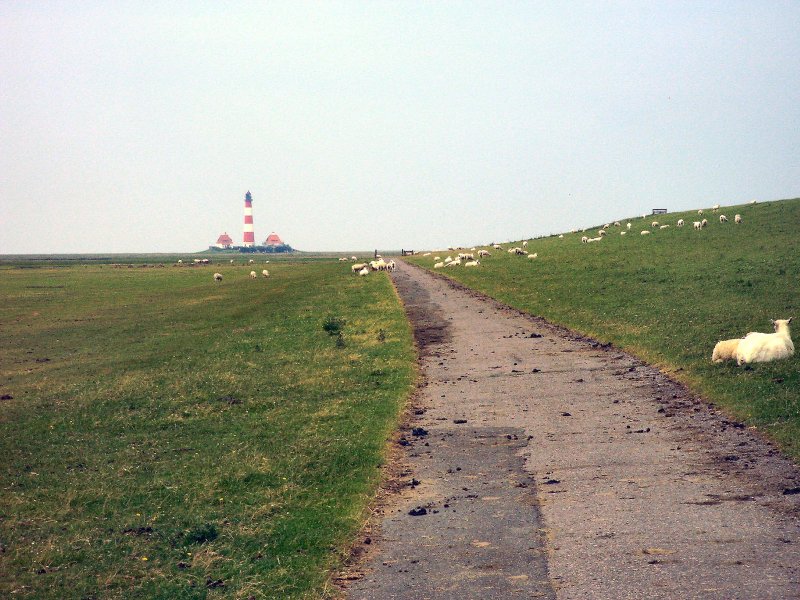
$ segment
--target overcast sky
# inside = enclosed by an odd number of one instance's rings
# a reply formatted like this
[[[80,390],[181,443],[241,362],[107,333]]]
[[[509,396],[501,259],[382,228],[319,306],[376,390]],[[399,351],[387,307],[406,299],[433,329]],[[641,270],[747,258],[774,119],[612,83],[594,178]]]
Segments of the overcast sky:
[[[301,250],[397,249],[467,245],[546,234],[665,208],[672,210],[800,196],[800,2],[599,2],[164,2],[1,1],[0,6],[0,253],[193,251],[208,247],[224,230],[241,243],[244,193],[251,190],[257,242],[273,231]]]

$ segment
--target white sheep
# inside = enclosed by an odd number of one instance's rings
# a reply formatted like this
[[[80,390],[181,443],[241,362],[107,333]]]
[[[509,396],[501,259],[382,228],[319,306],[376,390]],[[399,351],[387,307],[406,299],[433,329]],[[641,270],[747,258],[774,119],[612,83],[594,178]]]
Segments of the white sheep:
[[[479,250],[477,254],[478,254],[479,257],[482,257],[491,256],[491,253],[487,250]]]
[[[626,223],[626,227],[629,231],[632,227],[632,223],[631,222],[628,222]]]
[[[718,204],[716,204],[712,206],[712,212],[716,213],[720,207],[720,205]]]
[[[538,257],[538,253],[532,253],[534,254],[529,254],[527,258],[530,259],[536,259]]]
[[[606,235],[606,230],[604,229],[600,229],[598,232],[598,236],[601,237]]]
[[[707,227],[708,223],[707,219],[703,219],[701,222],[701,227],[703,228]]]
[[[368,275],[370,271],[368,267],[366,266],[364,267],[358,271],[358,275],[361,276],[366,276]]]
[[[214,273],[213,277],[215,282],[221,282],[223,277],[221,273]]]
[[[528,243],[528,241],[523,241],[522,246],[523,247],[527,247]]]
[[[248,262],[249,264],[253,264],[255,262],[254,259],[250,259]]]
[[[351,256],[351,261],[356,261],[359,259],[355,256]]]
[[[593,238],[589,238],[587,239],[587,243],[589,243],[598,242],[603,240],[603,237],[597,237]]]
[[[438,262],[433,265],[434,270],[435,269],[439,269],[444,267],[446,263],[442,262]]]
[[[670,227],[670,225],[668,224],[664,224],[666,225],[662,225],[661,224],[660,229],[663,229],[662,230]]]
[[[493,244],[493,248],[497,250],[501,250],[503,249],[501,245],[497,244]]]
[[[446,264],[445,266],[449,267],[456,266],[460,266],[461,264],[461,259],[456,259]]]
[[[678,228],[679,227],[683,227],[684,225],[684,219],[679,219],[677,223]]]
[[[694,229],[696,230],[700,230],[702,227],[702,225],[700,221],[694,221],[693,224]]]
[[[727,360],[735,360],[738,347],[741,340],[739,337],[735,339],[723,340],[717,343],[714,348],[712,354],[712,362],[717,363]]]
[[[736,353],[737,365],[747,364],[755,362],[767,362],[790,357],[794,354],[794,347],[791,337],[789,325],[793,318],[772,321],[775,331],[770,334],[755,332],[750,332],[740,341]]]
[[[178,264],[182,264],[184,262],[180,259],[176,262],[178,262]]]
[[[262,276],[266,278],[270,277],[269,271],[267,269],[263,269],[265,270],[262,270]]]
[[[351,266],[351,270],[353,274],[356,274],[361,270],[366,267],[367,267],[367,263],[356,263]]]
[[[348,260],[346,257],[341,257],[337,260],[340,262],[344,262]]]
[[[444,261],[447,265],[448,264],[453,260],[451,256],[447,256]]]
[[[427,252],[422,255],[424,256],[429,256],[433,253],[429,252]]]
[[[583,243],[588,243],[588,239],[589,240],[588,236],[582,236],[581,241]]]
[[[234,261],[232,258],[230,261],[230,264],[233,264],[234,262]]]
[[[643,235],[648,235],[652,232],[649,230],[642,230],[640,233],[640,235],[645,236]]]
[[[703,209],[699,209],[697,212],[698,215],[702,215],[703,213]]]
[[[251,271],[249,276],[250,276],[251,279],[256,279],[257,277],[257,275],[255,271]]]
[[[564,235],[562,234],[561,234],[557,237],[560,239],[564,239]]]
[[[620,235],[623,236],[627,234],[628,232],[625,230],[624,230],[620,232]]]
[[[719,216],[719,220],[721,224],[722,223],[728,222],[728,217],[727,219],[726,215],[723,214]]]
[[[654,228],[659,227],[659,223],[658,221],[654,221],[651,223],[651,227]]]
[[[621,226],[620,222],[617,221],[612,224],[616,227],[621,227]]]
[[[464,262],[464,267],[475,267],[480,265],[480,262],[477,260],[473,260],[465,263]]]
[[[735,223],[737,224],[741,224],[742,222],[742,218],[740,214],[736,214],[734,218]]]
[[[441,260],[441,257],[439,256],[435,256],[433,260],[438,262],[439,261]]]

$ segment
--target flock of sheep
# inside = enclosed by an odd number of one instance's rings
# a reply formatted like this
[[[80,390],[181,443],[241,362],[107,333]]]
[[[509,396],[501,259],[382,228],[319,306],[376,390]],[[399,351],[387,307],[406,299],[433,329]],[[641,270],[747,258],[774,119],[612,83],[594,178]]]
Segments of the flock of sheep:
[[[598,236],[593,238],[586,236],[581,237],[581,243],[592,243],[602,241],[603,237],[607,234],[613,224],[606,224],[598,232]],[[669,229],[671,224],[662,224],[657,221],[652,221],[650,229],[645,229],[640,231],[640,236],[650,235],[651,231]],[[709,225],[708,219],[703,218],[702,220],[693,222],[693,226],[695,230],[701,230],[705,228]],[[625,236],[632,229],[633,224],[627,221],[625,230],[620,231],[620,236]],[[719,223],[728,223],[728,218],[725,214],[720,214],[718,218]],[[734,221],[737,224],[742,224],[742,218],[740,214],[735,214]],[[676,223],[676,227],[682,227],[686,224],[684,219],[679,219]],[[712,212],[717,213],[721,206],[717,204],[712,207]],[[696,211],[700,217],[704,214],[703,208]],[[621,222],[614,222],[612,227],[621,227]],[[642,219],[646,219],[648,215],[642,215]],[[750,203],[755,205],[755,200]]]
[[[376,259],[367,263],[356,263],[351,266],[351,271],[354,275],[365,276],[374,271],[384,271],[391,272],[396,269],[396,264],[394,260],[386,261],[379,255],[376,255]],[[350,260],[357,261],[357,257],[353,256]],[[340,258],[339,261],[346,261],[346,258]]]
[[[223,278],[222,273],[216,272],[212,275],[215,282],[222,282]],[[261,275],[265,278],[269,278],[271,273],[266,269],[262,269]],[[249,276],[250,279],[257,279],[258,275],[256,271],[250,271]],[[247,264],[253,265],[255,261],[251,258]],[[234,260],[230,259],[230,264],[234,264]],[[269,263],[268,259],[265,263]]]
[[[773,321],[774,333],[751,332],[742,338],[721,341],[713,348],[712,361],[716,363],[728,360],[736,360],[739,366],[757,362],[767,362],[787,358],[794,354],[794,346],[791,338],[789,325],[792,318]],[[441,256],[434,256],[434,269],[438,269],[459,266],[476,267],[481,264],[479,258],[492,256],[488,250],[471,248],[470,252],[460,252],[455,259],[448,255],[443,261]],[[602,226],[596,237],[581,236],[581,243],[594,243],[602,241],[612,227],[623,228],[619,221]],[[529,243],[524,240],[521,246],[509,248],[508,253],[533,259],[538,258],[538,253],[529,253],[524,249]],[[652,221],[649,229],[641,230],[640,235],[650,235],[651,231],[668,229],[671,224],[662,224],[657,221]],[[702,230],[709,226],[709,220],[704,218],[699,221],[693,221],[694,230]],[[624,229],[619,232],[624,237],[633,227],[632,222],[627,222]],[[719,224],[727,223],[730,219],[724,214],[718,214]],[[742,224],[743,220],[741,214],[734,215],[734,224]],[[490,244],[495,251],[505,249],[499,244]],[[714,205],[710,211],[715,214],[720,210],[720,205]],[[676,227],[683,227],[685,223],[684,219],[679,219],[676,223]],[[704,210],[698,209],[698,216],[703,216]],[[425,252],[423,256],[431,256],[433,252]],[[456,247],[451,247],[447,250],[454,251]],[[642,219],[647,219],[648,215],[642,215]],[[557,238],[565,239],[563,234]],[[756,204],[755,200],[749,204]],[[576,229],[570,233],[577,233]]]

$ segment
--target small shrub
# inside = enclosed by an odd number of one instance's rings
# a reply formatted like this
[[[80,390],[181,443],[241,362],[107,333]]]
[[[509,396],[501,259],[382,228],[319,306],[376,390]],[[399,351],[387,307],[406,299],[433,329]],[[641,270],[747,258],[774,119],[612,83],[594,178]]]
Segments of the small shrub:
[[[345,320],[343,318],[332,315],[328,315],[323,323],[323,328],[330,336],[336,335],[340,333],[345,324]]]
[[[188,531],[184,539],[185,545],[198,544],[203,544],[203,543],[215,540],[218,536],[218,531],[214,525],[206,523],[206,524],[196,527]]]

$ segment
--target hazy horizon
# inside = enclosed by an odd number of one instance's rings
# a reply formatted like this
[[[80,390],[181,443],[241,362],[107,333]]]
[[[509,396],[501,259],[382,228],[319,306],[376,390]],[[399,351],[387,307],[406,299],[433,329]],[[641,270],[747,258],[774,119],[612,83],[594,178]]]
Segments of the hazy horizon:
[[[244,194],[251,190],[257,244],[274,231],[297,250],[327,252],[367,249],[436,248],[545,235],[665,208],[674,210],[800,197],[800,2],[636,2],[303,3],[143,5],[131,2],[33,3],[7,1],[0,8],[0,254],[193,252],[210,246],[223,231],[241,244]]]

